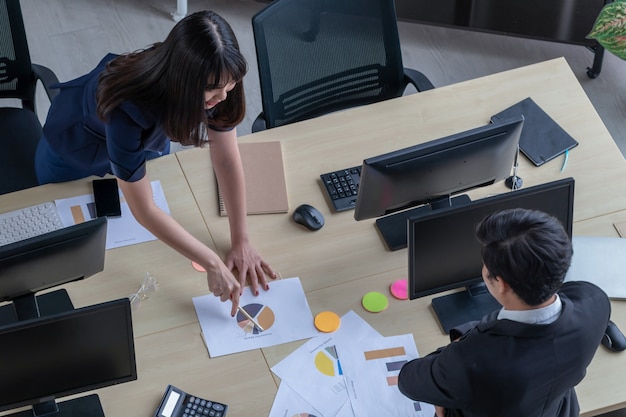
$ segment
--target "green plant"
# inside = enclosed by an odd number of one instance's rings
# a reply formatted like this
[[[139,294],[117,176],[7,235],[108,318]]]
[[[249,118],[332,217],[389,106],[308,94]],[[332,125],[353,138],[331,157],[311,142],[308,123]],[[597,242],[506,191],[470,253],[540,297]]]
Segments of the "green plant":
[[[605,5],[599,14],[591,31],[586,38],[594,39],[608,51],[622,59],[626,60],[626,0],[616,0],[606,5]]]

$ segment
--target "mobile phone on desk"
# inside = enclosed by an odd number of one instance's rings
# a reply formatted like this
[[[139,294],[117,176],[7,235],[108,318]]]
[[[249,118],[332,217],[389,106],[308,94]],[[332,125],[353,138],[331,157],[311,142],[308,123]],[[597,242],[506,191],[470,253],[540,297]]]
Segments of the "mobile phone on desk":
[[[121,209],[119,192],[116,178],[107,178],[105,179],[96,179],[92,181],[93,192],[96,212],[97,217],[121,217]]]
[[[171,417],[194,416],[202,417],[206,416],[213,417],[225,417],[228,406],[224,404],[190,395],[184,391],[171,385],[168,385],[155,416],[156,417]]]

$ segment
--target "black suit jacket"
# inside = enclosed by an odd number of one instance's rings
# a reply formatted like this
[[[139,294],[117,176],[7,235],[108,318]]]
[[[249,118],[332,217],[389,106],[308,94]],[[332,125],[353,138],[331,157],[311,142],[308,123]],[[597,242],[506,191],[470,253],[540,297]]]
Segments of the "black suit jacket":
[[[569,282],[564,284],[559,292],[563,305],[560,317],[553,323],[542,325],[532,325],[506,320],[496,320],[497,312],[492,313],[454,343],[440,349],[423,358],[414,360],[404,365],[399,376],[398,386],[401,392],[412,399],[441,406],[447,408],[447,416],[482,417],[578,417],[579,407],[574,388],[583,378],[606,329],[610,315],[610,303],[606,294],[595,285],[585,282]]]

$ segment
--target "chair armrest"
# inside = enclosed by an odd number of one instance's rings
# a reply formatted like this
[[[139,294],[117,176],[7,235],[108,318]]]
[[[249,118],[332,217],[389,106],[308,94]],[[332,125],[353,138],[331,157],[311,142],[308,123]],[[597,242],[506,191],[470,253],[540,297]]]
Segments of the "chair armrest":
[[[48,68],[37,64],[32,64],[32,68],[36,78],[41,81],[48,97],[51,102],[59,92],[58,88],[51,87],[51,86],[60,82],[54,72]]]
[[[266,120],[265,120],[263,112],[261,112],[254,121],[251,128],[251,132],[254,133],[260,131],[266,130],[267,128]]]
[[[427,90],[434,89],[433,85],[427,77],[422,73],[416,70],[409,68],[404,68],[404,77],[406,82],[414,85],[418,92]]]

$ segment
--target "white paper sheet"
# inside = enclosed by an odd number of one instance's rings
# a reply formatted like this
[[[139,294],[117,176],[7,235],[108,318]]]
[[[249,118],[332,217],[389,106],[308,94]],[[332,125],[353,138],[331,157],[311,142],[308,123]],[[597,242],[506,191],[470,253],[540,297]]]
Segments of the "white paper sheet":
[[[123,194],[120,189],[120,199],[122,212],[122,216],[117,218],[108,218],[107,226],[106,249],[109,249],[156,240],[155,236],[137,222],[131,212],[127,202],[125,200]],[[93,193],[64,199],[54,200],[64,226],[69,226],[96,218]],[[160,181],[152,181],[151,183],[155,204],[169,214],[170,212]]]
[[[299,278],[295,277],[272,282],[269,291],[260,290],[258,297],[252,294],[250,287],[246,287],[240,300],[240,304],[265,330],[261,331],[253,325],[242,313],[238,312],[233,318],[230,314],[231,302],[221,302],[219,298],[211,294],[192,298],[210,357],[214,357],[254,349],[261,348],[317,336],[319,333],[314,326],[312,315]]]
[[[323,333],[307,342],[272,368],[273,372],[281,379],[281,385],[287,384],[305,400],[309,403],[324,417],[335,417],[348,400],[348,396],[343,375],[342,365],[335,347],[337,344],[358,343],[362,340],[370,338],[382,338],[379,333],[353,311],[348,311],[341,319],[340,329],[332,333]]]
[[[371,338],[355,343],[339,344],[337,348],[342,365],[348,393],[355,416],[392,416],[415,417],[433,417],[435,409],[432,405],[411,400],[400,392],[397,386],[397,377],[403,363],[419,357],[412,334],[401,335],[381,338]]]
[[[605,291],[610,298],[617,299],[626,299],[626,238],[607,237],[574,236],[572,241],[574,252],[570,268],[564,281],[587,281],[595,284]]]
[[[312,406],[294,391],[286,384],[281,382],[273,404],[268,417],[328,417],[321,414]],[[349,401],[346,401],[340,411],[334,417],[354,417]]]

